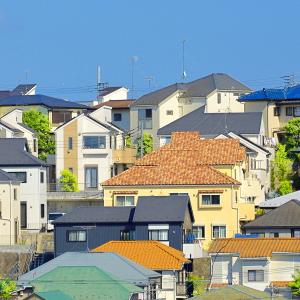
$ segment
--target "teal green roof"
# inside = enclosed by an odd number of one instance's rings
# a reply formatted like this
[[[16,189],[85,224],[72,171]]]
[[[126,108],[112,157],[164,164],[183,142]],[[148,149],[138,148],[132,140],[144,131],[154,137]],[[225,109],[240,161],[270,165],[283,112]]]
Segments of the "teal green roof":
[[[60,300],[64,300],[74,299],[111,299],[128,300],[131,294],[134,293],[141,292],[142,289],[134,285],[123,282],[118,279],[94,266],[81,266],[77,267],[69,266],[58,267],[42,276],[30,282],[34,288],[34,292],[38,294],[48,292],[59,292],[64,294],[67,296],[58,299]]]
[[[48,292],[36,292],[35,294],[42,298],[42,299],[47,300],[72,300],[72,297],[69,296],[62,292],[58,291],[50,291]]]

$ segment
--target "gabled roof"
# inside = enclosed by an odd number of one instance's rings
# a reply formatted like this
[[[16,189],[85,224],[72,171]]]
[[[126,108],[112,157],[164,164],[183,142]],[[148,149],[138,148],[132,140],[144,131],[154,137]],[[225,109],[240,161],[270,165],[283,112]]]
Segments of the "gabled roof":
[[[16,128],[10,124],[0,119],[0,125],[4,126],[5,127],[11,131],[17,133],[21,133],[22,131]]]
[[[189,196],[169,195],[171,196],[141,196],[139,197],[133,218],[133,222],[137,223],[140,222],[184,222],[186,213],[188,209],[193,223],[194,221],[194,217],[190,203]]]
[[[36,87],[36,84],[19,84],[11,93],[11,95],[25,95],[29,92],[34,88]]]
[[[99,96],[101,96],[102,97],[107,95],[120,89],[124,87],[120,86],[117,86],[119,87],[107,87],[101,90],[99,94]]]
[[[259,228],[285,228],[300,227],[300,202],[296,200],[292,200],[271,211],[244,225],[244,229]]]
[[[47,96],[43,95],[15,95],[8,97],[4,98],[0,98],[0,106],[23,106],[38,105],[42,105],[51,108],[68,108],[73,109],[71,108],[78,109],[91,109],[90,107],[74,102]]]
[[[71,299],[94,299],[96,295],[104,299],[113,299],[128,300],[132,293],[142,292],[142,289],[132,284],[120,281],[120,279],[94,266],[58,266],[58,267],[36,279],[32,280],[31,284],[34,288],[35,292],[58,292],[63,293],[71,297]]]
[[[95,252],[114,252],[119,254],[147,268],[158,271],[163,270],[181,270],[184,264],[191,262],[184,257],[182,252],[171,247],[165,245],[157,241],[111,241],[107,243],[102,245],[91,251]]]
[[[201,107],[178,119],[159,129],[157,133],[159,136],[164,135],[170,136],[172,132],[179,131],[199,131],[201,134],[201,136],[205,136],[214,137],[226,133],[233,132],[237,134],[259,134],[261,130],[262,118],[262,112],[254,112],[232,113],[204,113],[205,107]]]
[[[259,207],[264,208],[275,208],[285,204],[286,203],[292,200],[299,200],[300,202],[300,191],[297,191],[281,196],[268,200],[264,201],[259,204]]]
[[[37,279],[58,267],[59,266],[94,266],[120,279],[124,282],[127,282],[141,286],[147,284],[150,278],[156,278],[161,276],[161,275],[134,262],[125,257],[122,256],[117,253],[95,253],[73,252],[67,252],[34,269],[20,276],[17,282],[19,286],[28,286],[32,280]]]
[[[18,123],[18,125],[31,132],[31,133],[35,133],[35,130],[30,127],[27,125],[23,123]]]
[[[142,96],[136,100],[133,106],[144,105],[157,105],[170,96],[176,92],[183,92],[183,97],[205,97],[212,93],[212,92],[216,90],[223,91],[234,91],[249,92],[252,90],[246,86],[228,75],[223,73],[213,73],[209,75],[193,81],[188,83],[176,83],[155,91]]]
[[[156,185],[239,185],[239,182],[214,168],[213,165],[233,165],[244,161],[246,156],[245,149],[240,146],[239,140],[231,139],[213,139],[201,140],[198,132],[173,132],[170,143],[151,153],[138,160],[135,165],[124,172],[104,182],[102,186],[123,186]]]
[[[284,88],[282,89],[273,89],[275,88],[265,89],[259,90],[246,95],[241,96],[239,99],[240,102],[253,101],[283,101],[296,100],[300,100],[300,85],[296,85],[296,86]]]
[[[8,173],[0,169],[0,183],[3,182],[11,182],[15,181],[15,178]]]
[[[34,296],[36,295],[40,298],[38,299],[49,300],[70,300],[74,299],[70,296],[62,292],[58,291],[50,291],[48,292],[35,292],[33,295],[25,299],[35,299]]]
[[[229,239],[217,239],[213,241],[209,249],[209,253],[214,254],[218,252],[220,256],[223,253],[231,253],[238,254],[242,258],[268,257],[271,257],[273,253],[300,253],[300,238],[231,238]]]
[[[92,107],[96,109],[97,109],[103,106],[108,106],[115,109],[129,109],[130,105],[132,105],[133,104],[135,100],[131,99],[127,99],[123,100],[111,100],[100,103]]]
[[[0,138],[0,167],[13,166],[45,166],[45,163],[26,151],[27,141],[25,138]]]

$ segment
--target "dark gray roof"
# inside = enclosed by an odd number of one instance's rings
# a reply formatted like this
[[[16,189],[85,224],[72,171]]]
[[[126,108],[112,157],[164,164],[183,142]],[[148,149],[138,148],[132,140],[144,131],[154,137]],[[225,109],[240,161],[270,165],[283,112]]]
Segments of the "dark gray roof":
[[[258,228],[281,228],[300,227],[300,202],[296,200],[292,200],[279,207],[259,217],[253,221],[248,223],[244,227],[245,229]]]
[[[172,132],[179,131],[199,131],[201,136],[208,136],[213,137],[223,133],[233,132],[237,134],[259,134],[261,129],[262,117],[262,112],[254,112],[232,113],[204,113],[204,107],[201,107],[165,126],[159,129],[157,133],[159,135],[171,135]]]
[[[15,181],[13,177],[8,173],[0,169],[0,182],[8,182]]]
[[[94,266],[119,278],[120,280],[142,286],[147,284],[150,278],[157,278],[162,276],[154,271],[148,269],[116,253],[91,253],[69,252],[63,254],[36,268],[31,271],[20,276],[17,282],[19,286],[30,286],[30,281],[38,278],[51,271],[59,266]]]
[[[0,166],[45,166],[45,163],[26,151],[27,145],[27,140],[24,138],[0,138]]]
[[[11,93],[11,94],[16,95],[26,95],[26,93],[33,89],[35,86],[36,88],[36,84],[21,84],[17,86]]]
[[[134,212],[134,207],[114,207],[92,206],[87,207],[78,207],[73,210],[65,215],[57,219],[52,223],[111,223],[127,223],[131,221],[132,216]]]
[[[223,73],[213,73],[209,75],[193,81],[188,83],[176,83],[155,91],[142,96],[135,101],[131,106],[148,105],[157,105],[165,99],[170,96],[177,91],[181,91],[184,93],[184,97],[206,97],[211,93],[216,90],[223,91],[233,91],[250,92],[251,89],[228,75]]]
[[[194,218],[190,203],[189,196],[183,196],[172,195],[168,196],[145,196],[139,197],[133,219],[133,222],[184,222],[185,218],[186,211],[189,210],[191,216],[192,222],[194,222]]]
[[[10,124],[0,119],[0,124],[5,127],[14,132],[22,132],[22,131],[14,127]]]
[[[30,127],[28,125],[21,123],[19,123],[17,124],[24,128],[33,133],[35,133],[35,130],[34,130]]]
[[[118,87],[107,87],[101,90],[99,95],[101,96],[105,96],[117,90],[123,88],[120,86]]]
[[[261,202],[259,205],[260,208],[275,208],[280,206],[290,201],[291,200],[299,200],[300,202],[300,191],[296,191],[285,195],[274,198]]]

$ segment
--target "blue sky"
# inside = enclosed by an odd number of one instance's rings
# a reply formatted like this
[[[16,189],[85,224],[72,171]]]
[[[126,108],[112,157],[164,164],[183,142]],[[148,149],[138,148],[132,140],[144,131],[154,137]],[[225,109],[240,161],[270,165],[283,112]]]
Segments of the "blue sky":
[[[95,98],[96,72],[97,65],[101,65],[103,81],[109,82],[111,86],[120,85],[131,87],[131,56],[137,56],[134,75],[135,96],[145,93],[149,90],[145,77],[152,76],[151,89],[162,87],[168,84],[181,81],[182,63],[181,40],[186,39],[185,53],[187,80],[192,80],[213,72],[225,72],[256,89],[263,87],[276,87],[282,85],[281,76],[294,73],[300,82],[299,55],[300,51],[299,28],[300,0],[294,0],[187,0],[183,1],[157,0],[146,1],[142,0],[72,0],[0,0],[0,89],[12,88],[20,82],[37,82],[39,92],[72,100],[87,100]]]

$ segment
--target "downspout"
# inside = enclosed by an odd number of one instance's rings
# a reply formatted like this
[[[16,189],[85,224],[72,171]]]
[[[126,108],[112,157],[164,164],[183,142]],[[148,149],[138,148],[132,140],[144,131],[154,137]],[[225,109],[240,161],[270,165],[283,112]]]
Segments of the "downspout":
[[[234,200],[233,187],[235,186],[231,185],[231,199],[232,209],[236,210],[236,233],[238,233],[239,229],[239,211],[238,207],[234,207],[233,202],[234,204]],[[236,204],[238,204],[237,202]]]
[[[12,192],[12,184],[10,180],[10,246],[11,244],[11,221],[12,215],[11,217],[12,211],[12,202],[11,204],[12,200],[12,194],[11,196]]]

